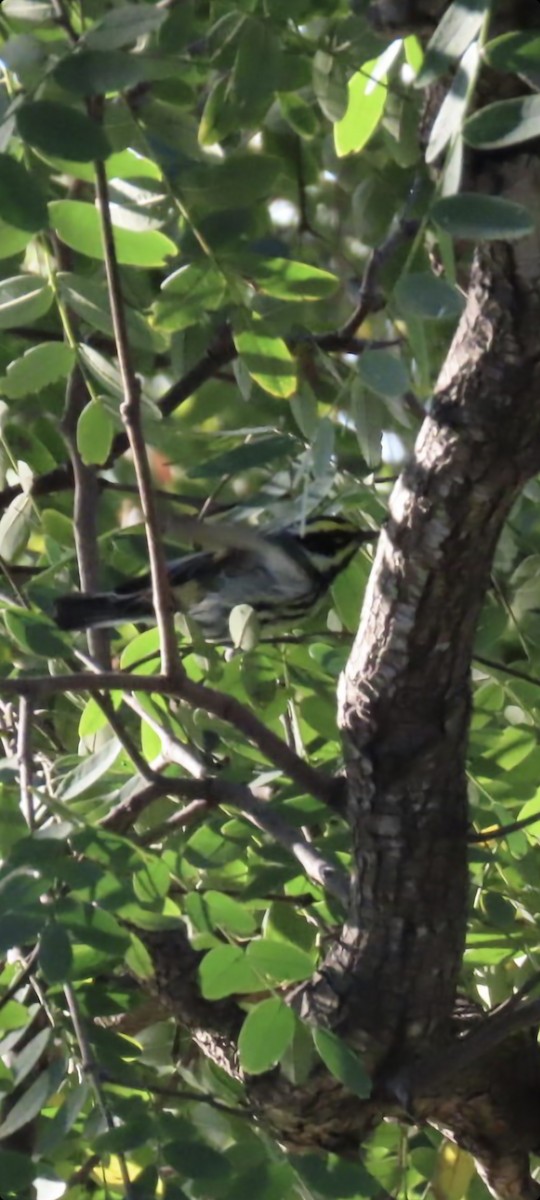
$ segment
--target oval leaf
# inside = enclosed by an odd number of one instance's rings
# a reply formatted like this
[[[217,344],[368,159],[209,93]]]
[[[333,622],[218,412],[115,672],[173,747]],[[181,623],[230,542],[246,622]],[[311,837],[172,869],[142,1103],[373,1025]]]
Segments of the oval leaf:
[[[18,131],[22,139],[34,148],[46,154],[57,155],[69,161],[82,162],[106,159],[112,150],[103,129],[85,114],[69,106],[50,101],[34,101],[24,104],[17,112],[17,123]]]
[[[47,283],[38,275],[25,274],[1,280],[0,285],[0,329],[7,329],[15,327],[20,324],[31,324],[46,313],[51,305],[53,297],[51,289]]]
[[[45,196],[36,177],[20,163],[7,154],[0,154],[0,216],[8,223],[18,229],[36,233],[48,224],[48,216]]]
[[[516,239],[533,232],[535,224],[524,207],[501,198],[467,193],[443,198],[435,203],[431,211],[432,218],[444,231],[460,238],[476,240],[509,240]]]
[[[234,339],[237,350],[250,376],[266,391],[273,395],[284,398],[291,396],[296,391],[296,364],[283,339],[265,334],[252,332],[244,332],[236,335]]]
[[[277,984],[300,981],[310,978],[314,969],[314,962],[311,956],[303,950],[289,943],[280,942],[270,939],[261,938],[250,942],[246,952],[246,958],[251,969],[257,972],[259,987],[261,983]]]
[[[8,364],[6,376],[2,382],[2,391],[8,398],[13,399],[39,392],[43,388],[61,378],[67,378],[74,363],[75,351],[66,344],[49,342],[36,345],[25,352],[23,356]]]
[[[540,94],[490,104],[469,118],[465,123],[463,133],[466,142],[471,146],[492,149],[523,143],[540,135]]]
[[[133,214],[113,204],[111,211],[114,229],[114,239],[118,261],[122,264],[152,268],[165,265],[168,257],[176,254],[176,246],[171,240],[158,230],[146,227],[133,228],[127,227],[133,219]],[[104,256],[99,215],[93,204],[75,200],[60,200],[49,203],[49,211],[53,227],[67,245],[83,254],[102,260]]]
[[[46,924],[40,936],[39,949],[39,962],[47,981],[51,984],[63,982],[69,977],[72,961],[72,953],[70,940],[67,932],[63,926],[53,921]]]
[[[431,320],[439,320],[459,317],[465,305],[464,298],[458,290],[443,279],[427,271],[425,272],[412,272],[399,280],[395,289],[395,297],[404,314],[408,317],[412,315]]]
[[[332,1075],[363,1100],[371,1094],[371,1081],[359,1057],[340,1037],[328,1030],[316,1028],[313,1032],[313,1040],[318,1053]]]
[[[239,947],[230,945],[224,945],[212,949],[206,954],[199,967],[199,975],[202,993],[205,998],[211,1000],[219,999],[232,994],[255,992],[260,989],[260,977],[250,968],[243,950]]]
[[[262,1073],[269,1070],[277,1064],[293,1039],[295,1027],[295,1020],[293,1012],[279,997],[271,997],[256,1005],[249,1013],[245,1020],[239,1035],[238,1048],[241,1067],[250,1074]]]
[[[114,435],[114,426],[108,411],[99,399],[93,399],[85,407],[79,418],[77,426],[77,445],[83,462],[87,465],[97,464],[102,465],[108,458]]]

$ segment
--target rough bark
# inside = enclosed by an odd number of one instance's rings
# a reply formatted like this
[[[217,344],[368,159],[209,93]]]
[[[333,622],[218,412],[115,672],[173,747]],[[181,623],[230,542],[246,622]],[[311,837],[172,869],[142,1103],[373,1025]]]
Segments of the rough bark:
[[[381,536],[365,602],[361,626],[340,685],[340,717],[346,756],[350,823],[356,862],[349,913],[319,972],[289,999],[307,1020],[336,1029],[363,1053],[376,1081],[370,1101],[357,1101],[317,1063],[303,1085],[292,1085],[280,1069],[244,1082],[254,1111],[283,1143],[297,1149],[319,1147],[348,1156],[357,1154],[362,1138],[386,1115],[431,1122],[474,1154],[490,1188],[504,1200],[533,1200],[540,1192],[529,1176],[528,1154],[540,1146],[540,1051],[528,1034],[511,1035],[482,1057],[472,1053],[458,1075],[437,1076],[436,1062],[467,1035],[467,1025],[453,1019],[467,917],[467,807],[465,767],[470,706],[470,668],[476,624],[487,588],[496,544],[511,506],[527,479],[540,469],[540,240],[538,233],[513,245],[497,243],[478,250],[472,266],[466,307],[413,456],[392,493],[389,521]],[[159,994],[193,1033],[205,1052],[237,1076],[236,1038],[242,1015],[234,1000],[213,1004],[199,998],[196,955],[181,932],[175,942],[164,936],[147,939],[154,960]],[[523,155],[510,164],[473,168],[473,187],[502,193],[538,211],[539,177],[537,159]],[[416,5],[404,5],[399,21],[417,19]],[[398,20],[380,5],[381,22]]]

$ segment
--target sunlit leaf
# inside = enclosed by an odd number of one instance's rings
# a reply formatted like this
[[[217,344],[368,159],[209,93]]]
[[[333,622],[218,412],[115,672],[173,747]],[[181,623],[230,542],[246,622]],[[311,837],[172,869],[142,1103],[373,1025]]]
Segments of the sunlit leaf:
[[[125,264],[143,267],[156,267],[165,265],[168,257],[177,253],[173,242],[159,230],[150,227],[147,221],[114,204],[111,209],[115,245],[118,261]],[[51,223],[64,242],[74,249],[92,258],[103,259],[104,253],[100,221],[97,209],[87,202],[75,200],[60,200],[49,203],[49,210]]]
[[[238,1040],[238,1048],[241,1066],[247,1073],[256,1074],[269,1070],[277,1064],[290,1043],[294,1033],[295,1023],[294,1014],[287,1004],[278,997],[272,997],[261,1002],[251,1009],[243,1024]]]

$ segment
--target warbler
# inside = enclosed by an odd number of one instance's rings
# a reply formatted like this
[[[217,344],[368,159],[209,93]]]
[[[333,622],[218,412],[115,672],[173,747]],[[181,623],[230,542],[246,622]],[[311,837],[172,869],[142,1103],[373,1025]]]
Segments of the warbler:
[[[361,544],[375,540],[379,532],[359,529],[342,516],[319,516],[307,520],[303,526],[293,525],[265,533],[245,526],[228,526],[227,544],[218,548],[221,526],[212,526],[212,541],[217,548],[190,553],[168,563],[168,575],[176,609],[195,621],[208,641],[230,642],[229,617],[232,609],[241,604],[250,605],[263,628],[291,625],[309,615],[323,597],[333,581],[352,559]],[[150,573],[121,582],[113,591],[101,593],[73,593],[56,598],[55,619],[60,629],[69,630],[114,626],[128,622],[153,622],[154,618]]]

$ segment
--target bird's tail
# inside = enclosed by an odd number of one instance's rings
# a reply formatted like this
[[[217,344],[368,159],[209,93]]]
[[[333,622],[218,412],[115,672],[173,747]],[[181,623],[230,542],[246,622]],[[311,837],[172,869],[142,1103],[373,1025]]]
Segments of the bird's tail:
[[[65,631],[83,630],[89,628],[115,626],[131,621],[138,621],[153,617],[153,609],[149,596],[142,593],[135,593],[131,595],[119,595],[111,591],[110,593],[73,593],[58,597],[55,602],[54,618],[59,628]]]

